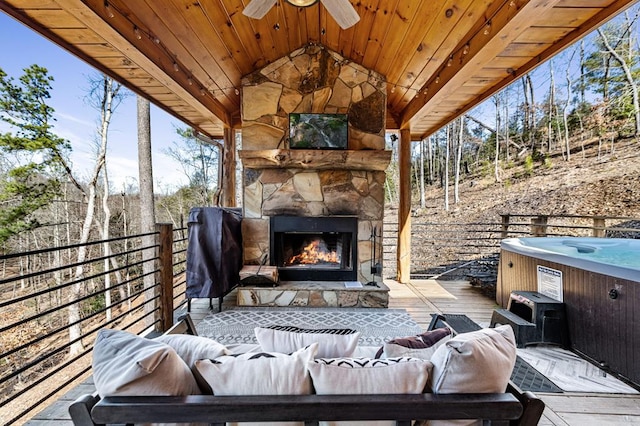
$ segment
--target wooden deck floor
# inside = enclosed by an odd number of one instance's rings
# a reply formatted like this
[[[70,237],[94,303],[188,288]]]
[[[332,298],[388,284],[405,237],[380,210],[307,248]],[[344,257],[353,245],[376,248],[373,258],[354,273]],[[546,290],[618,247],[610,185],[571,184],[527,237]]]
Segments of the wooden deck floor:
[[[465,281],[414,280],[409,284],[402,284],[389,280],[384,280],[391,290],[389,307],[406,309],[417,323],[425,330],[429,324],[432,313],[456,313],[465,314],[479,324],[485,326],[489,324],[492,312],[496,306],[495,302],[483,295]],[[580,426],[625,425],[640,425],[640,395],[622,395],[579,393],[539,393],[547,406],[539,425]],[[50,407],[36,416],[27,424],[31,426],[54,425],[70,425],[66,407],[75,396],[90,389],[91,385],[85,383]],[[191,315],[195,322],[199,321],[209,313],[209,301],[200,299],[192,303]],[[224,298],[223,309],[235,305],[235,293],[231,294]]]

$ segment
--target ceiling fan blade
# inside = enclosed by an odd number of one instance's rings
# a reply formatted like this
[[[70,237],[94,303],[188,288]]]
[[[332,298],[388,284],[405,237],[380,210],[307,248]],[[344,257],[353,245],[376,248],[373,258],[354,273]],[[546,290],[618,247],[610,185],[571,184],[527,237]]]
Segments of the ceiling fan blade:
[[[275,4],[276,4],[277,0],[252,0],[244,9],[242,13],[246,16],[256,19],[260,19],[264,17]]]
[[[346,29],[356,24],[361,19],[349,0],[320,0],[329,13],[342,29]]]

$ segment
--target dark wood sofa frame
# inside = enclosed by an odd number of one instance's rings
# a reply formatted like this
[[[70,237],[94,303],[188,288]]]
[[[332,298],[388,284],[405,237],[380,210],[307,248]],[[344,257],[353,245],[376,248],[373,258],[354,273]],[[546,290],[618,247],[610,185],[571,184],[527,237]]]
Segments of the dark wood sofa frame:
[[[530,426],[537,425],[544,409],[544,403],[531,392],[524,392],[510,383],[507,392],[495,394],[463,394],[373,395],[231,396],[195,395],[180,397],[154,396],[116,396],[101,398],[95,393],[81,396],[70,405],[69,410],[74,426],[91,426],[112,424],[159,423],[207,423],[213,426],[221,426],[228,422],[295,421],[304,422],[306,426],[317,425],[319,421],[395,420],[397,425],[410,426],[413,420],[482,419],[485,425],[515,425]],[[187,315],[166,333],[179,333],[196,334],[191,318]]]

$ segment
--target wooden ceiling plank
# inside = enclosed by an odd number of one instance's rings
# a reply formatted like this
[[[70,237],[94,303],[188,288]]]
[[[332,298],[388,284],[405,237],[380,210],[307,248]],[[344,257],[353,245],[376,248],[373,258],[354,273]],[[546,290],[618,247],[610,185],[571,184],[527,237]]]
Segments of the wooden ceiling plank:
[[[76,28],[57,28],[52,30],[52,32],[71,43],[75,45],[90,44],[97,44],[104,43],[104,39],[95,33],[84,28],[80,29]]]
[[[276,4],[264,18],[268,24],[272,39],[274,40],[274,52],[276,56],[272,61],[287,55],[296,48],[290,42],[288,36],[288,32],[286,28],[287,22],[283,20],[285,16],[282,9],[294,7],[283,1]],[[279,27],[281,29],[275,29]]]
[[[555,7],[551,9],[543,12],[535,21],[543,24],[546,22],[562,22],[563,26],[574,27],[578,27],[583,22],[589,19],[589,17],[596,15],[601,9],[595,8],[588,8],[584,7],[576,8],[569,8]]]
[[[242,69],[242,77],[254,69],[262,67],[267,64],[267,53],[271,51],[272,45],[267,37],[258,36],[259,32],[256,28],[257,20],[248,17],[242,14],[245,7],[245,2],[238,0],[225,0],[223,3],[226,10],[240,41],[246,52],[252,65],[249,71]]]
[[[516,38],[515,42],[520,43],[542,43],[551,44],[560,40],[576,28],[572,27],[530,27],[527,31]]]
[[[360,20],[356,25],[358,30],[353,39],[352,54],[350,55],[350,59],[358,63],[362,63],[369,38],[371,32],[375,21],[376,13],[375,11],[378,9],[380,1],[378,0],[373,0],[369,1],[361,1],[358,10]]]
[[[185,71],[201,82],[208,89],[224,89],[239,83],[241,71],[238,63],[233,60],[228,49],[220,48],[217,39],[218,32],[212,30],[209,22],[202,9],[190,2],[184,9],[180,9],[173,0],[154,0],[153,5],[143,2],[137,2],[135,14],[149,30],[157,37],[161,33],[161,41],[180,64],[186,69]],[[214,39],[205,43],[199,38],[210,36]],[[168,12],[160,15],[156,12],[156,8]],[[197,58],[192,55],[198,54]]]
[[[26,9],[21,12],[38,22],[44,27],[51,30],[56,29],[82,29],[86,27],[82,22],[67,13],[61,9]]]
[[[319,43],[321,40],[321,33],[319,12],[320,8],[302,8],[302,12],[305,16],[305,27],[307,31],[307,37],[308,43]]]
[[[384,42],[384,46],[379,55],[373,68],[378,72],[386,76],[393,61],[398,53],[398,50],[408,50],[412,52],[418,47],[417,44],[413,46],[407,46],[403,49],[403,44],[410,30],[418,31],[414,26],[419,7],[423,2],[410,1],[412,2],[400,2],[389,24],[393,30],[387,32]]]
[[[54,1],[50,0],[12,0],[11,3],[14,8],[23,10],[34,9],[47,9],[60,10],[60,8]]]
[[[321,6],[321,2],[311,7],[317,7],[320,9],[321,41],[323,45],[341,54],[340,41],[340,34],[342,30],[335,20],[330,15],[325,8]],[[322,29],[324,29],[324,34],[322,34]]]
[[[395,13],[399,0],[388,0],[386,1],[381,1],[375,13],[375,18],[369,36],[369,42],[366,47],[361,65],[370,69],[374,69],[375,64],[383,46],[387,33],[390,29],[390,23]]]
[[[389,80],[398,84],[411,87],[415,90],[419,90],[428,79],[429,69],[435,69],[437,63],[447,57],[450,52],[469,31],[468,27],[474,24],[465,22],[476,22],[478,13],[471,10],[471,6],[484,5],[484,3],[470,0],[458,1],[454,4],[443,4],[441,9],[435,12],[433,23],[424,35],[421,44],[421,48],[409,53],[410,61],[397,61],[398,65],[395,70],[389,71]],[[389,103],[392,109],[399,112],[402,107],[397,103],[399,96],[392,96]],[[411,81],[406,80],[406,76],[410,74],[415,75]],[[446,10],[450,9],[449,18]],[[399,79],[404,75],[405,81]],[[401,64],[405,65],[401,70]]]
[[[285,24],[281,31],[287,31],[290,46],[292,51],[300,47],[306,43],[306,32],[304,14],[300,8],[288,7],[282,7],[282,14]]]

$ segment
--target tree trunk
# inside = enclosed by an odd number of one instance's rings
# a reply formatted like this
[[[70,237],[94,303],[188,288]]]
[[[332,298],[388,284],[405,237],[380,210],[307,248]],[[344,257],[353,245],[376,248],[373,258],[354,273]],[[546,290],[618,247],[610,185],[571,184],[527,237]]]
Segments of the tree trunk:
[[[499,98],[497,94],[493,97],[495,105],[495,118],[496,122],[495,129],[496,127],[495,138],[495,146],[494,167],[494,172],[495,182],[500,182],[499,169],[499,133],[500,125],[499,102]]]
[[[459,187],[460,169],[462,153],[463,142],[464,128],[464,116],[461,116],[458,121],[459,121],[459,134],[457,144],[457,149],[455,166],[454,189],[454,202],[455,204],[459,203],[460,199],[459,194]]]
[[[422,139],[419,144],[420,150],[420,204],[422,209],[424,209],[426,205],[425,195],[424,180],[425,182],[424,163],[425,159],[424,158],[424,139]]]
[[[444,207],[445,211],[449,211],[449,194],[448,190],[449,186],[449,163],[451,136],[451,128],[452,124],[446,125],[446,145],[444,161],[444,182],[443,186],[444,192]]]
[[[553,114],[555,102],[555,87],[554,74],[553,61],[549,61],[550,68],[550,85],[549,92],[548,115],[548,151],[550,153],[552,149],[552,140],[553,126],[552,128],[553,120]]]
[[[612,48],[605,34],[599,29],[597,31],[609,53],[617,60],[624,72],[628,84],[632,91],[632,95],[635,121],[635,136],[640,136],[640,103],[638,90],[638,86],[633,77],[632,71],[627,63],[616,50]]]
[[[149,101],[138,95],[137,101],[138,154],[140,191],[140,230],[142,234],[149,234],[155,231],[155,210],[153,192],[153,183],[150,120],[150,106]],[[144,308],[145,314],[149,314],[155,310],[157,304],[154,274],[155,266],[153,260],[155,256],[155,239],[153,235],[148,235],[142,238],[142,244],[145,249],[142,251],[143,265],[145,303]],[[154,323],[154,315],[148,315],[145,323],[149,326]]]

